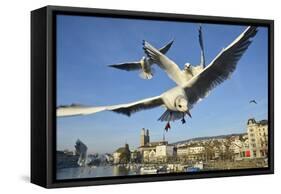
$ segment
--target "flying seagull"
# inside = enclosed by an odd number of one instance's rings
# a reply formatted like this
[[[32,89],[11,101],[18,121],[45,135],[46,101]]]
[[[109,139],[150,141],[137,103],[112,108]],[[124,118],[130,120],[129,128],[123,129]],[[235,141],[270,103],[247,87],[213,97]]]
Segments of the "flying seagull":
[[[258,103],[254,100],[250,100],[249,104],[250,103],[251,104],[252,103],[256,104]]]
[[[154,76],[153,75],[154,72],[152,68],[153,62],[147,57],[143,56],[140,61],[130,62],[123,63],[110,65],[108,66],[115,68],[128,71],[133,71],[140,70],[140,77],[142,77],[144,79],[150,79]],[[165,55],[170,48],[173,43],[174,39],[167,44],[158,50],[162,53]]]
[[[87,115],[96,113],[102,111],[112,111],[129,116],[134,113],[143,110],[155,108],[161,106],[165,107],[165,111],[158,120],[161,121],[167,121],[168,128],[170,128],[169,122],[182,119],[187,115],[191,117],[190,111],[199,100],[203,98],[215,87],[220,84],[225,80],[229,78],[236,68],[238,62],[251,43],[251,40],[257,32],[257,27],[249,26],[233,42],[220,52],[204,70],[195,76],[189,81],[176,86],[157,96],[130,103],[108,106],[100,106],[96,107],[86,106],[71,106],[67,107],[65,106],[57,108],[57,116],[60,117],[66,116]],[[148,45],[147,51],[152,58],[162,64],[171,63],[168,57],[162,57],[160,52],[153,47]]]
[[[178,65],[167,57],[163,53],[159,52],[153,52],[153,50],[155,51],[156,50],[152,45],[145,41],[143,41],[143,48],[149,59],[154,63],[155,63],[167,73],[170,78],[171,79],[178,85],[182,86],[192,78],[204,70],[205,66],[205,57],[203,41],[202,28],[200,24],[198,31],[199,33],[198,39],[199,37],[199,41],[200,49],[201,53],[200,64],[196,66],[191,65],[190,63],[186,63],[183,70],[180,69]]]

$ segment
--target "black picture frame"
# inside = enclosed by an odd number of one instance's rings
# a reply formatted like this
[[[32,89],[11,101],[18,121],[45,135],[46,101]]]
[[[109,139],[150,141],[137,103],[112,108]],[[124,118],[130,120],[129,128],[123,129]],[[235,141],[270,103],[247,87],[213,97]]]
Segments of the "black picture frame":
[[[38,185],[49,188],[98,185],[160,181],[191,179],[234,176],[268,174],[274,174],[274,74],[274,21],[270,20],[206,16],[178,14],[145,12],[102,9],[52,6],[47,6],[31,12],[31,182]],[[183,174],[170,174],[139,176],[113,177],[94,178],[84,179],[56,180],[55,174],[56,170],[55,166],[56,148],[56,18],[56,14],[62,13],[68,15],[79,15],[142,19],[153,20],[192,22],[242,25],[255,25],[268,27],[268,62],[269,66],[268,77],[268,93],[269,99],[268,114],[269,116],[268,121],[269,129],[268,168],[219,171],[200,172]]]

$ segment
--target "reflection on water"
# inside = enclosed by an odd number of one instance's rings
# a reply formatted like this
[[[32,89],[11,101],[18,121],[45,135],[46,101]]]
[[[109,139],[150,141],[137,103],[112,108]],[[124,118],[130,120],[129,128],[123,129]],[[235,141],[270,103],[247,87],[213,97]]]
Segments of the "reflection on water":
[[[57,179],[66,179],[85,178],[102,177],[115,176],[135,175],[137,173],[124,167],[120,166],[99,166],[97,167],[84,167],[68,168],[58,169],[57,172]]]

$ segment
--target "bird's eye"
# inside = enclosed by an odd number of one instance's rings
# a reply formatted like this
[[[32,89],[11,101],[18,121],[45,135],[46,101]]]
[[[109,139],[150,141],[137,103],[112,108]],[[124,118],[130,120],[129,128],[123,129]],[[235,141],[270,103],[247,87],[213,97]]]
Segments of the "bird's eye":
[[[180,108],[183,106],[179,105],[177,106]]]

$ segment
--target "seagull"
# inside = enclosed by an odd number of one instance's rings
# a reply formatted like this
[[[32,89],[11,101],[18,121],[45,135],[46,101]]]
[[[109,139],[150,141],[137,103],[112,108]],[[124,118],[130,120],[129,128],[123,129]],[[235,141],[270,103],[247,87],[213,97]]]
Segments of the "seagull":
[[[251,104],[252,103],[256,104],[258,103],[254,100],[250,100],[249,104],[250,103]]]
[[[152,45],[145,41],[143,41],[143,47],[144,51],[150,60],[154,63],[155,63],[167,73],[169,78],[171,79],[178,85],[182,86],[193,77],[195,76],[204,70],[205,66],[205,57],[203,41],[202,28],[200,24],[198,31],[199,33],[198,39],[199,37],[199,41],[200,49],[201,53],[200,64],[196,66],[191,65],[190,63],[186,63],[183,70],[181,70],[177,64],[173,61],[171,60],[162,53],[160,52],[155,52],[158,54],[152,54],[151,51],[156,49]]]
[[[209,65],[204,68],[205,69],[185,83],[182,82],[178,85],[168,90],[157,96],[144,99],[134,102],[123,104],[108,106],[99,106],[95,107],[89,106],[61,106],[57,108],[57,117],[84,115],[94,114],[103,111],[111,111],[129,116],[139,111],[155,108],[161,106],[165,108],[164,113],[160,116],[159,121],[167,121],[166,129],[170,129],[170,121],[176,121],[174,120],[184,119],[185,115],[191,116],[190,111],[199,100],[204,98],[211,90],[224,81],[229,78],[236,68],[238,62],[248,48],[252,41],[251,39],[257,34],[257,27],[249,26],[229,45],[225,48],[213,59]],[[148,45],[147,51],[152,58],[164,66],[171,63],[169,58],[165,56],[163,57],[159,51],[153,47]]]
[[[140,70],[140,77],[142,77],[144,79],[150,79],[153,77],[154,71],[151,66],[153,65],[153,62],[147,57],[143,56],[140,61],[130,62],[123,63],[110,65],[108,66],[115,68],[128,71],[133,71]],[[174,41],[175,40],[171,40],[170,42],[158,50],[162,53],[165,55],[170,48]]]

